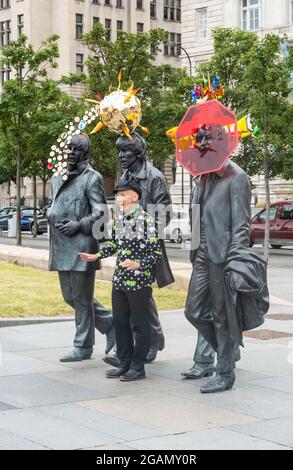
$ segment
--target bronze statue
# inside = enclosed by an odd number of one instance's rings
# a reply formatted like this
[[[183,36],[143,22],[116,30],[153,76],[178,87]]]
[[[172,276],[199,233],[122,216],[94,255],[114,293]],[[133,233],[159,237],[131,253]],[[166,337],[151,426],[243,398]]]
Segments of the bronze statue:
[[[92,233],[94,222],[106,215],[106,204],[102,176],[89,165],[90,142],[86,135],[74,135],[68,145],[68,178],[65,182],[60,175],[53,176],[51,184],[51,203],[46,212],[50,227],[50,252],[49,267],[50,271],[58,271],[61,289],[65,302],[75,310],[76,331],[73,351],[59,360],[63,362],[80,361],[91,357],[95,340],[95,323],[100,332],[106,335],[107,339],[106,354],[114,347],[115,341],[112,313],[106,309],[97,301],[93,299],[94,291],[96,270],[101,269],[99,261],[90,265],[80,259],[78,252],[98,253],[99,243]]]
[[[137,183],[140,187],[142,192],[140,200],[140,204],[146,212],[150,206],[167,209],[170,209],[160,217],[160,208],[159,211],[158,227],[159,233],[161,225],[170,222],[171,198],[165,176],[147,160],[146,150],[147,146],[145,139],[137,133],[133,133],[131,141],[127,136],[120,136],[116,143],[117,148],[119,152],[119,159],[123,172],[122,179]],[[158,352],[164,348],[165,340],[154,299],[151,296],[151,307],[150,311],[151,319],[151,347],[147,357],[147,362],[154,362]],[[159,287],[164,287],[174,282],[173,276],[169,264],[165,248],[164,242],[161,238],[160,243],[163,254],[163,259],[154,266],[155,278]],[[117,359],[110,357],[105,360],[112,365],[118,366]]]
[[[191,259],[193,264],[193,270],[189,288],[185,311],[186,317],[202,336],[200,340],[209,360],[204,363],[201,370],[195,370],[195,375],[207,376],[213,373],[212,350],[217,352],[216,375],[200,388],[202,393],[213,393],[231,389],[235,380],[235,361],[239,345],[243,345],[241,332],[257,327],[263,323],[263,316],[269,308],[266,274],[266,264],[263,258],[249,250],[250,210],[251,192],[249,179],[244,171],[235,163],[228,160],[219,171],[207,174],[197,179],[192,198],[193,204],[200,204],[200,237],[196,242],[192,241]]]

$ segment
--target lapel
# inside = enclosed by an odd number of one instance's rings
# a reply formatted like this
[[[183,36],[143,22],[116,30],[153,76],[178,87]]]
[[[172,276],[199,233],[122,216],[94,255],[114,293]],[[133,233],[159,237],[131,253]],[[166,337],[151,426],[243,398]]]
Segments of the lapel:
[[[208,184],[208,188],[206,189],[205,200],[206,201],[210,192],[211,188],[214,183],[215,178],[215,174],[213,173],[207,183],[206,182],[206,178],[207,178],[209,174],[201,175],[200,178],[198,186],[197,196],[196,199],[196,203],[199,204],[202,198],[203,193],[205,189],[206,184]]]
[[[229,167],[230,161],[228,160],[224,166],[218,171],[211,174],[211,179],[208,180],[208,186],[206,190],[205,196],[205,200],[206,202],[210,194],[212,187],[216,184],[217,180],[222,179],[224,176],[228,167]],[[201,175],[198,187],[198,190],[196,202],[198,204],[201,199],[203,192],[205,188],[205,178],[208,174],[204,175]]]
[[[88,162],[86,161],[83,162],[82,161],[78,169],[78,170],[70,175],[69,176],[68,180],[64,181],[63,181],[61,177],[57,177],[61,179],[61,185],[59,181],[58,182],[59,187],[58,188],[55,197],[55,199],[59,196],[62,191],[68,187],[71,183],[75,181],[75,179],[83,173],[89,166]]]
[[[217,177],[214,172],[210,175],[208,175],[207,180],[204,185],[204,189],[206,185],[207,186],[205,191],[204,198],[205,196],[205,201],[203,202],[206,202],[209,196],[211,189],[213,186]]]
[[[75,179],[73,178],[71,179],[70,179],[66,181],[63,181],[62,179],[62,183],[57,190],[55,197],[56,200],[57,198],[64,189],[68,187],[68,185]]]

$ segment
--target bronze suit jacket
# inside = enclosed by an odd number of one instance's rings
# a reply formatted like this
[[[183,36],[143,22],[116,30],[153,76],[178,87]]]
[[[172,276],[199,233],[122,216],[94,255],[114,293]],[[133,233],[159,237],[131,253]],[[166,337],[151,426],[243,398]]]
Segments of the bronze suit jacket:
[[[100,261],[93,263],[87,263],[82,261],[78,254],[79,252],[96,253],[99,251],[99,242],[93,237],[92,230],[94,224],[103,214],[106,209],[106,203],[104,191],[103,180],[100,174],[91,167],[86,161],[77,174],[64,183],[60,176],[53,176],[51,183],[51,195],[52,201],[51,205],[47,210],[47,216],[50,227],[50,247],[49,270],[54,271],[84,271],[101,268]],[[81,231],[72,237],[67,237],[55,228],[55,224],[62,219],[68,219],[81,222]]]
[[[212,180],[204,201],[200,201],[204,189],[203,184],[203,178],[198,178],[193,190],[191,200],[192,204],[201,204],[202,208],[202,222],[205,228],[209,256],[212,262],[216,264],[220,264],[226,262],[229,249],[232,244],[240,244],[248,247],[249,245],[251,210],[250,206],[251,200],[251,188],[249,179],[246,173],[235,163],[229,160],[219,172],[213,174]],[[198,236],[197,242],[193,246],[191,253],[191,261],[194,261],[200,241]]]

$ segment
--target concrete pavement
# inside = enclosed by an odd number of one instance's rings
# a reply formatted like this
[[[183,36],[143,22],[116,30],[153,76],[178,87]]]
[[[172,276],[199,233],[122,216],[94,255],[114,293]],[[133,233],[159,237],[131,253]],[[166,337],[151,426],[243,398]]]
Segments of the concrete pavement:
[[[147,379],[133,383],[125,383],[105,378],[106,365],[102,361],[105,342],[103,337],[97,333],[95,353],[92,360],[74,364],[61,364],[58,358],[70,350],[75,326],[71,321],[0,328],[0,449],[89,449],[98,450],[193,449],[267,449],[293,450],[293,266],[289,263],[269,266],[268,274],[271,297],[271,307],[264,325],[253,332],[253,337],[245,337],[245,349],[241,351],[242,357],[237,366],[237,380],[232,391],[213,395],[201,395],[199,389],[206,379],[195,381],[182,380],[180,372],[191,366],[196,334],[184,317],[183,311],[161,312],[161,319],[166,337],[166,346],[154,364],[147,366]],[[46,269],[48,252],[44,250],[11,247],[0,244],[0,259],[25,265]],[[185,263],[172,263],[177,284],[186,289],[191,271],[190,265]],[[114,260],[107,260],[106,276],[110,279]],[[259,335],[272,338],[267,340],[259,339]]]
[[[232,391],[213,395],[201,395],[199,389],[206,379],[195,381],[181,380],[180,372],[191,366],[196,337],[194,330],[185,319],[182,311],[163,312],[161,318],[166,336],[166,348],[159,355],[155,363],[147,367],[147,379],[133,383],[123,383],[118,380],[105,378],[106,366],[103,362],[104,338],[97,334],[95,352],[92,360],[74,364],[61,364],[57,359],[70,350],[74,331],[73,322],[21,326],[0,329],[0,341],[2,352],[0,371],[0,449],[88,449],[99,450],[116,449],[120,450],[145,449],[263,449],[288,450],[293,448],[293,303],[282,299],[274,299],[269,313],[278,315],[282,313],[289,315],[289,320],[268,319],[260,329],[286,332],[289,336],[264,341],[252,338],[245,338],[245,348],[237,368],[237,380]]]

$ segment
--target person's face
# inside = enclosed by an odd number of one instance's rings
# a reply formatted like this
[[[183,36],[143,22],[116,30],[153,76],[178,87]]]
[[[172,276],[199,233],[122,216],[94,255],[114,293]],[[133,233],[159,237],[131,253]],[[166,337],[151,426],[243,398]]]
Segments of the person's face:
[[[120,211],[125,212],[127,212],[132,206],[138,202],[139,198],[138,194],[134,191],[129,189],[126,190],[118,191],[116,199],[120,210]]]
[[[68,144],[67,154],[68,156],[68,167],[69,171],[73,171],[77,168],[77,164],[84,159],[85,154],[84,150],[79,143],[73,140]]]
[[[132,140],[132,141],[127,138],[120,138],[117,143],[117,148],[119,152],[118,156],[121,166],[124,170],[130,168],[133,163],[139,159],[139,155],[140,149],[139,144],[136,140]]]

